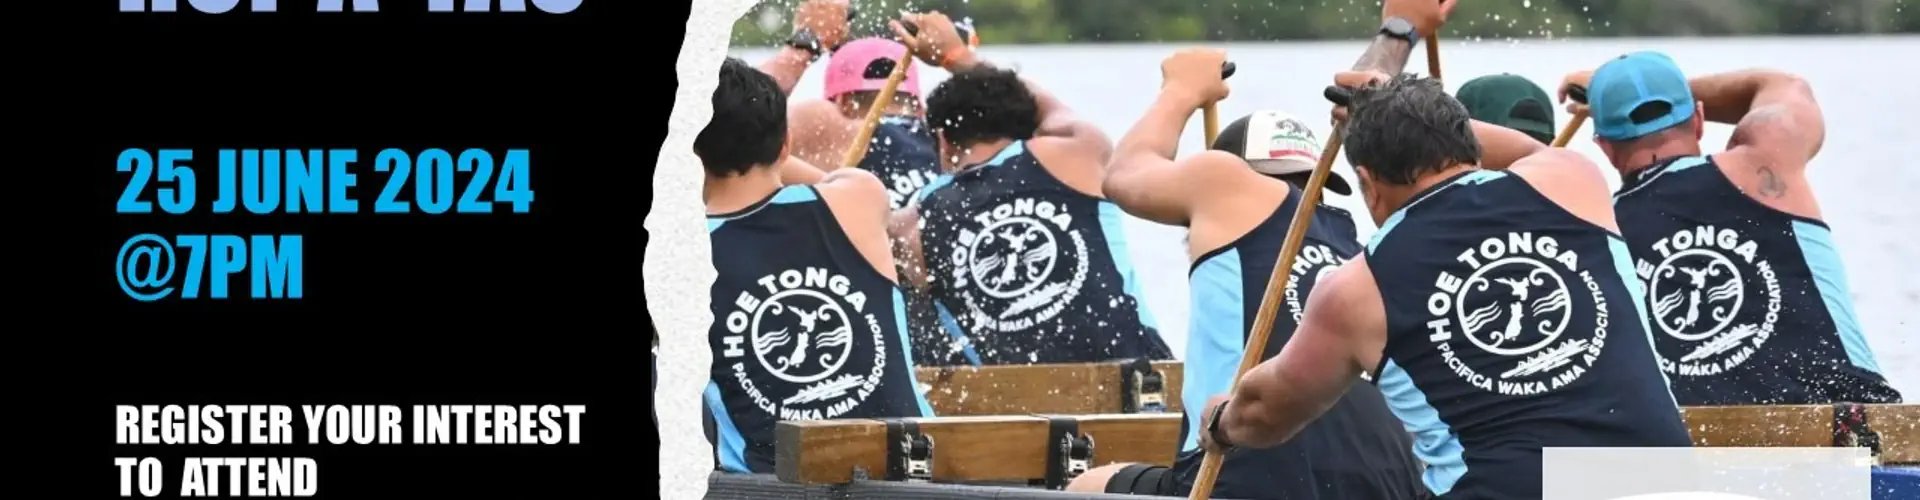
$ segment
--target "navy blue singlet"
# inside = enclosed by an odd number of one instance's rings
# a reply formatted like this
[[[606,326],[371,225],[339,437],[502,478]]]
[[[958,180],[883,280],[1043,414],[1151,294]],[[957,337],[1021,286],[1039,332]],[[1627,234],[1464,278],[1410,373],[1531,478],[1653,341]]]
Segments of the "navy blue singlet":
[[[1411,441],[1376,388],[1359,379],[1329,411],[1283,445],[1267,449],[1239,449],[1228,454],[1215,486],[1215,496],[1253,500],[1278,499],[1412,499],[1422,495],[1419,464],[1411,454]],[[1291,189],[1286,199],[1260,225],[1236,240],[1197,259],[1190,272],[1192,306],[1183,397],[1189,421],[1198,423],[1208,398],[1228,391],[1244,354],[1245,343],[1294,214],[1301,200],[1300,189]],[[1261,358],[1272,358],[1287,344],[1304,310],[1307,296],[1319,279],[1362,251],[1349,213],[1324,204],[1316,210],[1302,249],[1290,271],[1292,280]],[[1197,452],[1200,426],[1189,426],[1183,452],[1173,469],[1184,493],[1196,481],[1203,454]]]
[[[1853,311],[1846,276],[1828,227],[1821,221],[1790,215],[1759,203],[1733,184],[1709,158],[1686,157],[1668,160],[1626,176],[1615,200],[1616,214],[1635,258],[1635,271],[1649,288],[1649,307],[1662,369],[1667,373],[1677,400],[1684,405],[1823,404],[1835,402],[1898,403],[1902,397],[1882,376]]]
[[[915,194],[942,174],[940,160],[933,133],[921,119],[911,117],[885,116],[878,122],[867,152],[857,167],[876,175],[888,189],[891,208],[898,210],[905,206]]]
[[[782,188],[766,200],[738,212],[707,218],[717,277],[711,289],[713,321],[709,336],[712,353],[711,380],[704,396],[716,428],[717,455],[722,469],[731,472],[773,473],[775,422],[783,420],[933,416],[931,407],[918,390],[909,353],[901,288],[874,269],[852,244],[827,205],[811,186],[798,185]]]
[[[1424,481],[1439,498],[1539,499],[1544,447],[1689,447],[1691,440],[1658,366],[1645,318],[1644,289],[1633,276],[1625,243],[1617,236],[1566,211],[1517,176],[1505,172],[1471,171],[1428,189],[1389,218],[1369,244],[1366,258],[1384,303],[1388,333],[1376,383],[1415,440],[1415,452],[1428,466]]]
[[[917,196],[923,248],[931,294],[967,359],[974,364],[1077,363],[1130,358],[1173,359],[1141,297],[1126,243],[1122,210],[1108,201],[1078,192],[1051,176],[1022,142],[1013,142],[988,162],[938,178]]]

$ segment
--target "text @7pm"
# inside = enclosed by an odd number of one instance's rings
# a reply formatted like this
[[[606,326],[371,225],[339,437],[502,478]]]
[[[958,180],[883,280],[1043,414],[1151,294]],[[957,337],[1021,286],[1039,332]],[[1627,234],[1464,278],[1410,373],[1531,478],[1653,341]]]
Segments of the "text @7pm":
[[[249,238],[236,235],[179,235],[171,240],[155,234],[141,234],[128,239],[118,252],[115,273],[121,288],[129,297],[141,301],[153,301],[168,298],[177,290],[181,299],[195,299],[201,297],[202,281],[206,282],[207,297],[214,299],[226,299],[229,295],[229,281],[237,274],[245,273],[249,278],[249,297],[256,299],[301,299],[303,292],[302,237],[298,235],[254,235]],[[177,257],[176,248],[187,251],[183,269]]]

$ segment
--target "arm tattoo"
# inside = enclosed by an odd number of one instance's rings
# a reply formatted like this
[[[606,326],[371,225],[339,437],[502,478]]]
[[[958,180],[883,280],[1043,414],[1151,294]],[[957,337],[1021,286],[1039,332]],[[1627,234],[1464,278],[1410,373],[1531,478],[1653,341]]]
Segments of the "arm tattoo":
[[[1776,199],[1783,197],[1786,193],[1786,184],[1773,170],[1770,166],[1763,165],[1758,169],[1759,183],[1758,190],[1760,194],[1766,197]]]
[[[1391,75],[1400,73],[1407,63],[1413,48],[1413,44],[1401,39],[1381,35],[1375,37],[1365,52],[1355,64],[1352,69],[1358,71],[1372,70]]]

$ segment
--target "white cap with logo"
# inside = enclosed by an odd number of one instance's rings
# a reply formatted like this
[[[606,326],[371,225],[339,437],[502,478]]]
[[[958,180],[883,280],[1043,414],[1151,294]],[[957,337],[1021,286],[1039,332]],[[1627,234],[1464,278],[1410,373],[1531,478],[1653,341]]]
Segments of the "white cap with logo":
[[[1234,121],[1223,128],[1211,149],[1232,153],[1245,159],[1252,169],[1266,175],[1281,175],[1310,172],[1316,168],[1323,146],[1306,123],[1287,113],[1275,110],[1260,110]],[[1343,196],[1352,194],[1350,184],[1337,173],[1329,171],[1326,188]]]

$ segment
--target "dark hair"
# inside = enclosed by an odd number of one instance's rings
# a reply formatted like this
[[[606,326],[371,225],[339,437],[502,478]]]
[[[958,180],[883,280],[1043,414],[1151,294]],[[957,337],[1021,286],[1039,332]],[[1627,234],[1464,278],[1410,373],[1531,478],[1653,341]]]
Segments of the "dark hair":
[[[777,164],[787,138],[787,98],[773,78],[737,58],[729,57],[722,63],[712,101],[712,119],[695,140],[694,151],[700,158],[709,176],[727,177],[744,174],[756,167]]]
[[[1413,184],[1422,173],[1440,170],[1456,164],[1480,162],[1483,150],[1473,132],[1469,113],[1461,103],[1448,94],[1437,80],[1402,73],[1385,83],[1358,89],[1352,95],[1349,118],[1345,125],[1344,151],[1353,165],[1369,168],[1374,179],[1391,184]]]
[[[951,146],[965,146],[1004,139],[1030,139],[1038,127],[1038,105],[1034,95],[1014,72],[982,64],[952,74],[950,78],[941,83],[928,95],[926,115],[930,127],[944,133],[945,139]]]

